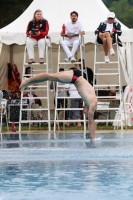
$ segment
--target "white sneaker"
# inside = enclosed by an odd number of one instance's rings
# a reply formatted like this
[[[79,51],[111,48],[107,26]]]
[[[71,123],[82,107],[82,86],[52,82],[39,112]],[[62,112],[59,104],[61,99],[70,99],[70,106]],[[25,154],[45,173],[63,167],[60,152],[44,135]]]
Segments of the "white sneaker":
[[[113,49],[110,49],[110,55],[113,56],[115,55],[115,53]]]
[[[71,59],[71,63],[77,62],[76,61],[75,57],[72,57]]]
[[[72,58],[65,58],[64,61],[66,62],[70,62],[70,59]]]
[[[108,56],[104,56],[105,63],[109,63],[110,61]]]

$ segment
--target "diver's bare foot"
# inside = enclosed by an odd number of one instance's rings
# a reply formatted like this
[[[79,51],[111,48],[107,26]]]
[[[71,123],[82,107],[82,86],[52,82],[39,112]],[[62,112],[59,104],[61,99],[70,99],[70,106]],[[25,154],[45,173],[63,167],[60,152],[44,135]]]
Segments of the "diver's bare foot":
[[[21,83],[20,88],[22,90],[26,89],[28,85],[27,86],[27,81],[29,78],[24,77]]]

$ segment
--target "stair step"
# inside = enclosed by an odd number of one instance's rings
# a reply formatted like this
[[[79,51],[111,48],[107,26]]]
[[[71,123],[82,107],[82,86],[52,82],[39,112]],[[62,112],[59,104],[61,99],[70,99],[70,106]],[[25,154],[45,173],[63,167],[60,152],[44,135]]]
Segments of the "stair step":
[[[94,121],[96,122],[121,122],[121,120],[109,119],[105,119],[101,120],[101,119],[98,120],[98,119]]]
[[[120,87],[120,85],[116,84],[107,84],[109,85],[105,84],[107,85],[95,85],[92,87]]]
[[[31,123],[36,122],[34,123],[41,122],[49,122],[49,120],[20,120],[20,123]]]
[[[68,64],[66,65],[75,64],[81,64],[81,62],[73,62],[75,63],[67,62],[59,62],[59,65],[63,64],[61,65],[65,64],[63,65]]]
[[[113,61],[115,62],[104,63],[106,62],[95,62],[95,64],[106,64],[104,65],[111,64],[118,64],[118,61]]]
[[[109,71],[118,71],[118,68],[98,68],[99,71],[106,71],[104,70]]]
[[[25,111],[23,110],[28,111],[41,111],[45,110],[48,111],[50,109],[46,108],[22,108],[21,111]]]
[[[83,110],[83,108],[56,108],[56,110],[79,110],[77,111],[82,110]]]
[[[98,112],[99,110],[103,111],[101,110],[105,111],[109,111],[114,110],[120,111],[121,109],[119,107],[113,108],[108,108],[110,107],[105,105],[104,107],[104,105],[102,106],[103,105],[99,106],[98,104],[97,108]]]
[[[32,86],[28,86],[28,88],[47,88],[47,85],[30,85]]]
[[[44,62],[43,64],[37,63],[27,64],[29,63],[24,63],[24,66],[31,66],[40,65],[44,66],[42,65],[46,65],[48,64]]]
[[[22,99],[34,99],[32,98],[37,99],[48,99],[48,97],[22,97]]]
[[[70,119],[72,120],[55,120],[55,122],[84,122],[84,120],[79,119],[81,120],[76,120]]]
[[[119,75],[119,73],[95,73],[95,75]]]
[[[97,99],[104,99],[113,100],[111,99],[116,100],[120,99],[120,97],[118,96],[97,96]]]

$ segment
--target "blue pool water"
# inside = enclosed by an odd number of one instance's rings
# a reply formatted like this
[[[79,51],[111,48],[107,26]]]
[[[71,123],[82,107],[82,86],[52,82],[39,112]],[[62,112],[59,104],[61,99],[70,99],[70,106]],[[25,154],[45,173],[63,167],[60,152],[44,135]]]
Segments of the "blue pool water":
[[[22,135],[22,140],[9,140],[9,137],[3,135],[3,141],[0,141],[0,200],[83,200],[91,199],[92,200],[133,200],[133,133],[110,133],[98,134],[98,137],[102,137],[100,141],[91,144],[89,140],[83,138],[83,134],[68,134],[57,134],[55,140],[52,134],[50,135],[45,134],[39,135],[36,134],[32,135]]]

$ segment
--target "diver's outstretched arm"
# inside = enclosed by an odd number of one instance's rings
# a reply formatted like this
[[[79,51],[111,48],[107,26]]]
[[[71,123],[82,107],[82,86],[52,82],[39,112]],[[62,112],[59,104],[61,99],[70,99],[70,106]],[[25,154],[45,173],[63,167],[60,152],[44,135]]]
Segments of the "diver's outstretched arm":
[[[21,85],[20,86],[21,91],[22,90],[26,88],[30,85],[40,82],[46,81],[49,80],[52,75],[53,74],[45,73],[42,73],[38,74],[32,77],[28,78],[24,78],[22,81]]]

